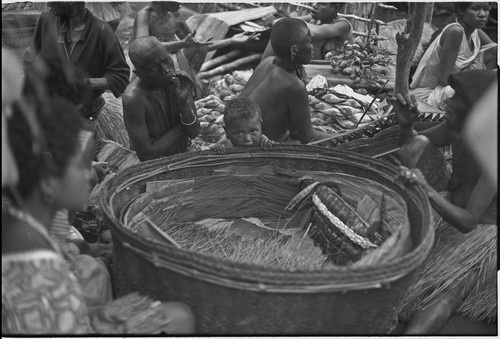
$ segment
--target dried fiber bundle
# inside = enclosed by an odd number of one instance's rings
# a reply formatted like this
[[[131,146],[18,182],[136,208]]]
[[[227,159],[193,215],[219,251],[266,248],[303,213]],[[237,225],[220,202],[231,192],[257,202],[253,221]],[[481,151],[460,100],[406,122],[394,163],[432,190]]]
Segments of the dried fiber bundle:
[[[124,123],[122,102],[120,98],[116,98],[110,93],[106,92],[102,95],[106,102],[100,111],[98,118],[93,124],[93,128],[98,142],[99,143],[103,140],[111,140],[120,144],[126,148],[130,148],[130,144],[128,134]],[[101,148],[99,144],[97,148]]]
[[[497,225],[478,225],[474,231],[464,234],[460,232],[443,220],[436,228],[437,241],[430,255],[419,271],[418,277],[412,289],[409,290],[398,316],[403,320],[407,320],[416,310],[423,308],[439,298],[446,289],[459,282],[465,280],[467,285],[461,292],[457,308],[458,313],[476,321],[497,319],[497,296],[496,292],[497,282]]]
[[[273,268],[290,269],[316,269],[322,267],[326,259],[319,248],[315,248],[311,240],[303,237],[301,233],[288,236],[278,232],[271,233],[263,232],[265,236],[257,237],[246,231],[247,236],[238,235],[238,229],[232,226],[232,222],[223,222],[222,226],[206,228],[196,223],[182,223],[168,222],[161,228],[184,249],[197,253],[238,263],[244,263]]]

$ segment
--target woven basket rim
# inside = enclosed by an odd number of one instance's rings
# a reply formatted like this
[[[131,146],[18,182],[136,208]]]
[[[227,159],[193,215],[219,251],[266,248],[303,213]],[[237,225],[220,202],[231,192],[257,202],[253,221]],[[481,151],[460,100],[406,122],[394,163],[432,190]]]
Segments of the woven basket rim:
[[[383,284],[396,280],[410,272],[423,262],[430,251],[434,238],[434,232],[431,225],[419,244],[406,254],[382,264],[365,267],[335,267],[319,270],[298,270],[267,268],[256,265],[230,262],[166,245],[157,241],[141,237],[123,226],[114,214],[112,208],[112,195],[125,189],[136,175],[149,172],[151,174],[140,176],[140,182],[146,177],[188,166],[209,166],[210,164],[227,163],[236,164],[238,159],[271,158],[293,154],[295,159],[320,159],[329,157],[333,160],[349,161],[348,165],[366,166],[391,183],[398,170],[381,161],[355,153],[335,150],[317,146],[297,145],[277,145],[269,150],[263,150],[259,148],[249,148],[229,149],[224,155],[216,155],[211,151],[200,151],[181,154],[145,162],[132,166],[119,173],[104,186],[100,202],[101,207],[113,233],[113,237],[133,248],[144,253],[151,253],[151,260],[161,267],[165,261],[182,267],[186,275],[206,274],[220,278],[220,283],[230,278],[255,284],[261,283],[278,288],[291,284],[296,287],[321,286],[334,289],[340,286],[344,290],[357,289],[367,285]],[[428,215],[429,223],[432,218],[428,199],[423,189],[419,187],[412,187],[406,190],[408,196],[422,211],[423,216]],[[286,293],[286,287],[281,290]]]

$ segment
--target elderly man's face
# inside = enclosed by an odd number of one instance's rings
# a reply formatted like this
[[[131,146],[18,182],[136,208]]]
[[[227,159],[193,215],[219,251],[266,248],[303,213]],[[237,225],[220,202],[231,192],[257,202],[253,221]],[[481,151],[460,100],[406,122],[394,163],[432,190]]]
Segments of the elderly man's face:
[[[159,45],[155,45],[148,51],[144,53],[142,61],[136,67],[139,72],[139,76],[151,86],[164,86],[170,82],[175,74],[175,66],[170,56],[163,46]]]

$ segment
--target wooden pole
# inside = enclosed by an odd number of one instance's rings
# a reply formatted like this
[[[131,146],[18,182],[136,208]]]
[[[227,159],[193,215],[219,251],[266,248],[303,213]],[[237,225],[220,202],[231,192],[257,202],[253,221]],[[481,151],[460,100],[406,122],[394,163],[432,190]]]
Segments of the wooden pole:
[[[396,65],[395,90],[395,94],[399,93],[405,96],[409,93],[409,79],[410,65],[421,39],[426,16],[428,3],[418,2],[418,3],[410,3],[409,16],[406,27],[404,32],[398,32],[396,35],[397,48]]]
[[[238,56],[242,53],[241,50],[237,49],[229,52],[223,55],[217,57],[208,61],[204,62],[200,69],[200,73],[211,69],[225,62],[233,59]]]
[[[221,74],[243,65],[253,62],[259,61],[263,53],[257,53],[249,56],[238,59],[230,63],[222,65],[211,70],[205,72],[201,72],[197,75],[199,79],[205,79],[217,75]]]
[[[435,3],[431,2],[427,4],[429,5],[428,6],[426,15],[425,22],[430,23],[432,23],[433,13],[434,8],[434,4]]]

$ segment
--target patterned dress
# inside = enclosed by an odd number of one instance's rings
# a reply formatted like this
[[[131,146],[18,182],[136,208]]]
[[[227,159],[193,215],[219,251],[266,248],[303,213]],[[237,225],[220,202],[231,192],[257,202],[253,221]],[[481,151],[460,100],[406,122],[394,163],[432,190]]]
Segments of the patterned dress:
[[[92,333],[87,308],[78,282],[70,272],[66,262],[58,255],[52,251],[46,250],[35,250],[27,252],[2,255],[2,333],[7,334],[61,334],[70,333],[75,334]]]

